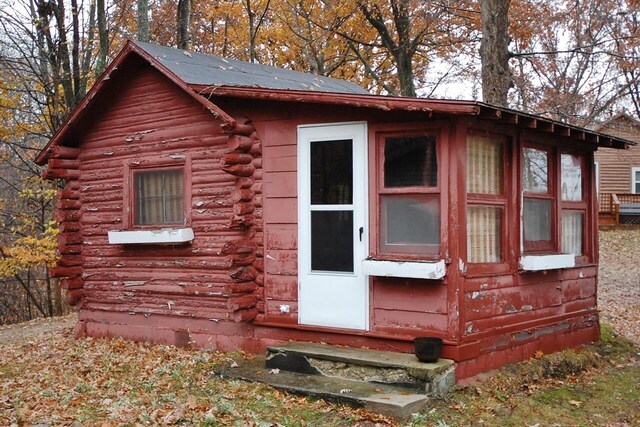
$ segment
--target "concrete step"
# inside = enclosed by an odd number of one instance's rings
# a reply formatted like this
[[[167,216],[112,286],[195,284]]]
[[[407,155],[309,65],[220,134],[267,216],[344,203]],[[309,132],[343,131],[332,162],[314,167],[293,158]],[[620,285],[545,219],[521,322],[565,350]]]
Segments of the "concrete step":
[[[256,357],[248,360],[238,360],[234,363],[218,368],[216,373],[225,378],[262,382],[270,385],[278,389],[297,394],[310,396],[366,409],[375,412],[399,418],[405,418],[426,408],[429,398],[425,393],[394,386],[335,377],[329,377],[321,375],[312,375],[265,367],[265,357]]]
[[[351,380],[406,389],[427,395],[443,396],[455,384],[454,361],[446,359],[440,359],[434,363],[419,362],[415,356],[411,354],[336,346],[322,344],[292,341],[269,347],[266,362],[266,368],[340,379]]]

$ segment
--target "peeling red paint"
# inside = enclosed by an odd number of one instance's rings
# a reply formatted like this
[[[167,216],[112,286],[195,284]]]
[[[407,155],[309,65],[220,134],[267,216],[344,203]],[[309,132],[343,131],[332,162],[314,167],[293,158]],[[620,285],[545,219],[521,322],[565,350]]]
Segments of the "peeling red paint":
[[[67,181],[59,192],[55,218],[60,222],[60,261],[50,274],[61,279],[69,301],[79,305],[78,335],[123,336],[131,339],[230,350],[258,351],[277,340],[296,339],[410,352],[414,336],[434,335],[445,339],[444,356],[456,359],[459,379],[534,355],[536,351],[549,352],[597,339],[597,248],[594,212],[587,213],[585,251],[576,268],[527,273],[517,269],[520,252],[519,205],[519,149],[522,135],[544,135],[552,146],[571,143],[563,136],[495,117],[487,121],[480,106],[461,103],[434,103],[438,111],[420,111],[400,99],[385,102],[353,103],[345,96],[330,105],[325,96],[303,96],[307,103],[294,103],[282,92],[272,96],[262,91],[252,100],[248,91],[214,90],[204,105],[153,69],[132,60],[121,65],[130,71],[130,78],[111,81],[109,92],[101,93],[100,120],[89,120],[64,131],[69,146],[50,144],[41,158],[48,161],[46,176]],[[439,154],[441,218],[441,250],[436,256],[446,263],[447,274],[442,281],[370,277],[370,330],[356,331],[298,325],[297,125],[334,122],[367,121],[370,182],[369,208],[370,252],[376,256],[380,237],[376,187],[377,138],[381,133],[411,129],[437,129],[441,137]],[[501,262],[490,264],[471,264],[466,255],[466,137],[469,131],[500,134],[511,141],[506,152],[505,190],[511,197],[505,207],[508,228],[502,243],[506,251]],[[151,167],[158,164],[185,164],[188,195],[185,225],[195,232],[194,242],[175,246],[109,245],[107,231],[131,227],[130,190],[126,176],[131,167]],[[385,259],[424,261],[422,255],[389,256]],[[585,176],[591,190],[587,202],[593,203],[593,176]],[[592,143],[575,148],[591,157]],[[202,109],[212,106],[223,122]]]

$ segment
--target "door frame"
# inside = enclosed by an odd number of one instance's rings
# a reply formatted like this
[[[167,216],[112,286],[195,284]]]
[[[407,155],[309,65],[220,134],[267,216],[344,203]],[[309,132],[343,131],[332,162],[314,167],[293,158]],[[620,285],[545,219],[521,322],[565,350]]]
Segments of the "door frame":
[[[345,122],[323,123],[299,125],[297,129],[297,160],[298,252],[298,271],[297,275],[298,289],[298,324],[343,329],[351,329],[368,331],[370,326],[370,300],[369,277],[362,272],[362,261],[369,255],[369,211],[368,136],[368,127],[365,121]],[[354,273],[311,272],[311,249],[310,168],[308,164],[310,157],[310,141],[328,141],[342,139],[353,139],[353,198],[352,202],[354,215]],[[333,325],[321,321],[316,323],[304,319],[307,305],[301,300],[304,295],[301,284],[306,278],[323,276],[327,278],[354,277],[362,291],[362,307],[364,317],[357,327]],[[305,133],[314,129],[319,131],[317,139]],[[363,227],[362,240],[359,239],[359,227]]]

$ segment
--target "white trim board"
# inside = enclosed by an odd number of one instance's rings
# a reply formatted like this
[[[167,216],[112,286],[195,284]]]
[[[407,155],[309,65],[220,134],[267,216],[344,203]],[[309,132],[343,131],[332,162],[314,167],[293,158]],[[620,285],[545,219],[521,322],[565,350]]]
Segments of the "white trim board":
[[[446,273],[446,269],[444,260],[440,260],[436,262],[406,262],[377,260],[363,260],[362,265],[363,273],[371,276],[386,277],[394,277],[437,280],[443,278]]]
[[[109,244],[178,244],[192,241],[194,238],[194,231],[190,228],[181,228],[179,229],[164,229],[142,230],[128,230],[120,231],[116,230],[108,231]]]
[[[529,255],[520,257],[519,265],[522,270],[529,271],[537,271],[567,268],[575,267],[575,254],[554,254],[552,255]]]

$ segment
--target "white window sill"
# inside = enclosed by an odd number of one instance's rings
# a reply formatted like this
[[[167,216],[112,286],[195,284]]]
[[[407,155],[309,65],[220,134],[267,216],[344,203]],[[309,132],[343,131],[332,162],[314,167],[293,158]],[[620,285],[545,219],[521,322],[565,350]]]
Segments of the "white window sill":
[[[364,274],[372,276],[408,278],[437,280],[443,278],[446,273],[445,263],[443,259],[436,262],[406,262],[378,260],[364,260],[362,263],[362,270]]]
[[[556,254],[554,255],[536,255],[522,256],[520,259],[519,265],[522,270],[529,271],[537,271],[567,268],[575,267],[575,254]]]
[[[142,230],[110,231],[108,233],[109,244],[178,244],[192,241],[194,237],[193,229],[189,228],[166,228],[162,229]]]

